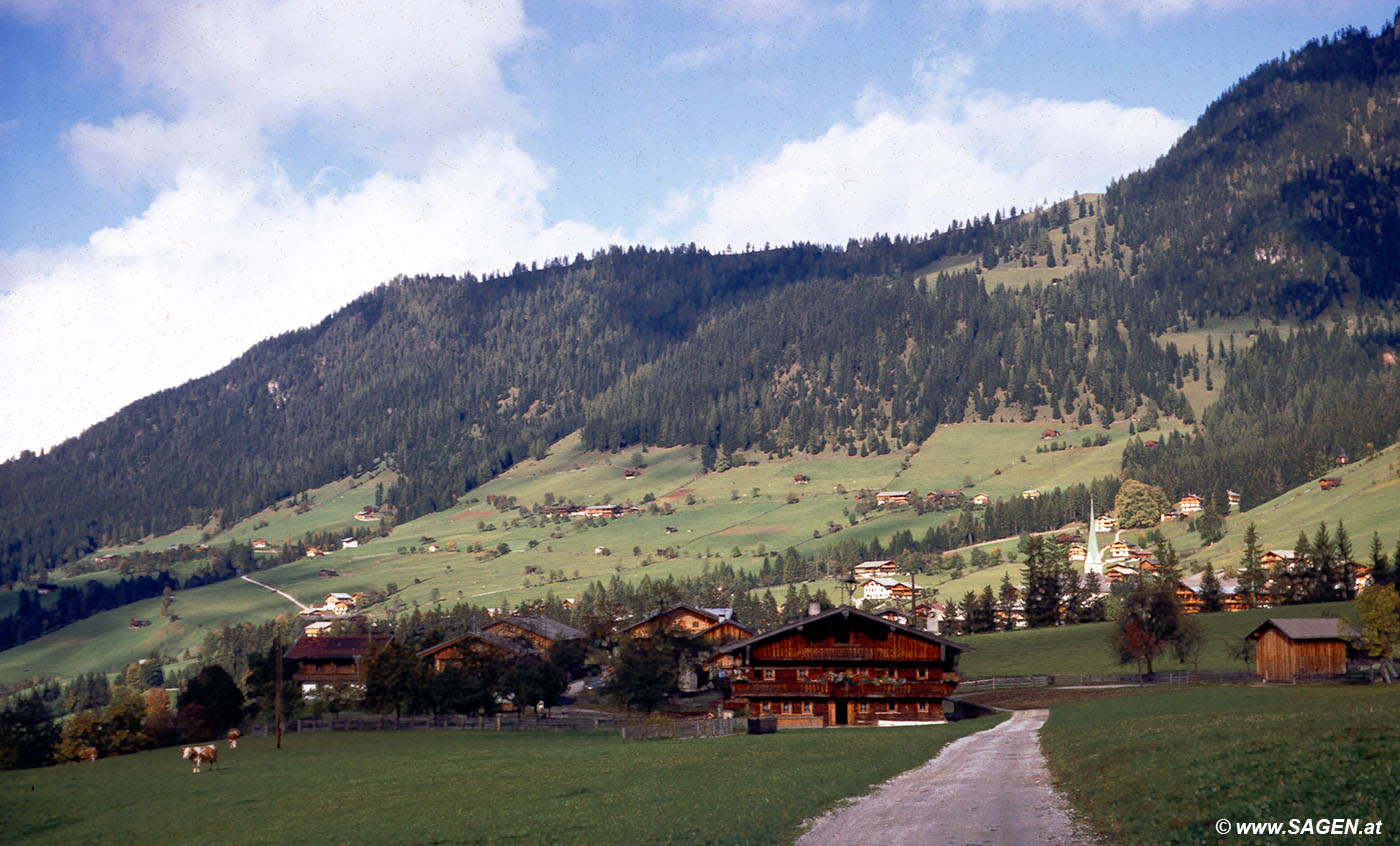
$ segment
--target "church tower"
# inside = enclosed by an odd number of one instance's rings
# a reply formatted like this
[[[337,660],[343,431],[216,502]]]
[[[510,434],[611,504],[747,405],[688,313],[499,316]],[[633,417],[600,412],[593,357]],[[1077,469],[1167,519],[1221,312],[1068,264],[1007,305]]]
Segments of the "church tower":
[[[1096,520],[1092,498],[1091,497],[1090,516],[1088,524],[1088,535],[1087,552],[1084,564],[1084,573],[1095,573],[1102,576],[1104,569],[1103,559],[1099,548],[1095,526]]]

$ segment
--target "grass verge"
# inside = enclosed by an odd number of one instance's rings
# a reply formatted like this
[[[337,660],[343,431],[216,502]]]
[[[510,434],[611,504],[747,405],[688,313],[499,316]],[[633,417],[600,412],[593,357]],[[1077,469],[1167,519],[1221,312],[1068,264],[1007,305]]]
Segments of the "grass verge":
[[[1279,822],[1345,818],[1385,822],[1382,836],[1356,839],[1318,838],[1330,842],[1394,842],[1400,819],[1400,735],[1392,729],[1400,715],[1400,686],[1199,687],[1054,705],[1041,742],[1056,779],[1091,824],[1115,844],[1259,844],[1280,842],[1278,837],[1216,833],[1217,820]]]

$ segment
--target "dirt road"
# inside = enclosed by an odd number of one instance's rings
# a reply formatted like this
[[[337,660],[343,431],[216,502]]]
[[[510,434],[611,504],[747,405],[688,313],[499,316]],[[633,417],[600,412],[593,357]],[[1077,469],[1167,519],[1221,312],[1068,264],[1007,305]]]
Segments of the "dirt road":
[[[871,794],[822,817],[798,842],[798,846],[847,846],[854,844],[980,846],[1033,846],[1090,843],[1094,841],[1075,833],[1063,798],[1052,788],[1037,734],[1049,713],[1045,710],[1017,711],[1009,720],[993,728],[952,742],[934,759],[887,782]]]

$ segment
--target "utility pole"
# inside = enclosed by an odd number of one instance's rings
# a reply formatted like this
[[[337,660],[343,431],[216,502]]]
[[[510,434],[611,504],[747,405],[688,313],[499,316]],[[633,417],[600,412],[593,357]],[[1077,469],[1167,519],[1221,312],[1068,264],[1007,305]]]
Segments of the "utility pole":
[[[275,674],[276,684],[274,696],[275,704],[274,711],[275,715],[274,719],[275,729],[276,749],[281,749],[282,722],[283,670],[282,664],[283,660],[280,629],[275,634],[274,648],[275,656]]]

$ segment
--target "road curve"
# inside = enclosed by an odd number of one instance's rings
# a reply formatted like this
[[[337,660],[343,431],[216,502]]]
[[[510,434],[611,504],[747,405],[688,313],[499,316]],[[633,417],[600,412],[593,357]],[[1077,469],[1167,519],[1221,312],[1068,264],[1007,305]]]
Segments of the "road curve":
[[[1095,842],[1075,832],[1064,799],[1053,789],[1037,735],[1049,712],[1042,709],[1019,711],[994,728],[959,739],[945,747],[939,755],[918,768],[899,775],[873,792],[821,817],[797,842],[799,846],[846,846],[850,844],[980,846],[1061,846]]]

